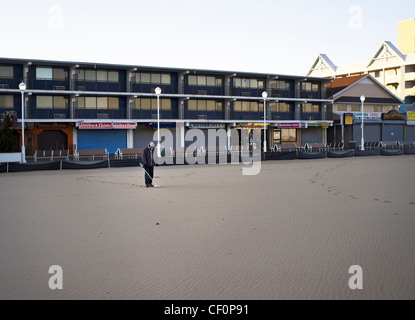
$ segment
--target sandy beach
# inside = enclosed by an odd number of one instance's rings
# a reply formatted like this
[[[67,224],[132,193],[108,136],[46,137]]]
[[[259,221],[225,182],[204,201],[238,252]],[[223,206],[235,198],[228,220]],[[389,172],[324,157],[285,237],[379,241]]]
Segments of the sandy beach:
[[[287,299],[415,299],[415,156],[379,157],[263,162],[260,174],[256,176],[242,176],[242,165],[213,165],[160,167],[155,169],[156,179],[161,188],[144,188],[143,172],[141,167],[76,171],[69,170],[0,174],[0,299],[186,299],[264,300]],[[47,284],[51,275],[48,271],[51,265],[60,265],[63,271],[63,290],[51,290]],[[357,264],[363,268],[363,290],[350,290],[348,283],[350,278],[349,267]]]

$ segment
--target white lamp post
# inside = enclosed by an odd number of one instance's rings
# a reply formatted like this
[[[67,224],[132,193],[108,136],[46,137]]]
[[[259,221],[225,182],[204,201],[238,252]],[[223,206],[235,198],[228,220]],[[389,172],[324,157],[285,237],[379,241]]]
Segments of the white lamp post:
[[[361,106],[362,112],[361,110],[362,115],[361,130],[361,149],[362,151],[366,150],[364,148],[364,105],[365,97],[363,94],[360,98],[360,99],[362,103],[362,108]]]
[[[157,96],[157,119],[158,133],[157,150],[157,154],[159,158],[161,157],[160,142],[160,108],[159,101],[160,95],[162,91],[160,87],[157,87],[155,90],[155,92]]]
[[[23,82],[22,81],[19,85],[19,89],[21,92],[22,102],[21,100],[22,119],[22,144],[21,148],[22,158],[22,163],[26,163],[25,150],[25,137],[24,130],[25,126],[24,117],[24,93],[27,87],[25,83]]]
[[[265,154],[267,152],[267,148],[266,129],[266,100],[268,96],[267,92],[265,90],[262,94],[262,96],[264,100],[264,137],[263,148]]]

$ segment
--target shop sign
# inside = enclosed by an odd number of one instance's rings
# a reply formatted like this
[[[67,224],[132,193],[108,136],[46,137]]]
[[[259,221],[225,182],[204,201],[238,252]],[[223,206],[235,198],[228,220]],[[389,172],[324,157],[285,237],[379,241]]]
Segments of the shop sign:
[[[382,120],[395,120],[399,121],[406,120],[406,115],[404,114],[402,114],[395,110],[392,110],[388,113],[383,113],[382,116]]]
[[[225,126],[224,124],[216,123],[190,123],[188,127],[191,129],[221,129],[225,128]]]
[[[304,129],[308,127],[308,124],[305,122],[295,122],[291,123],[278,123],[278,128],[280,129],[291,128],[295,128]]]
[[[344,116],[344,124],[347,125],[353,125],[353,114],[351,113],[345,113]]]
[[[97,123],[89,122],[82,122],[80,123],[79,124],[79,129],[112,129],[112,123],[110,122],[102,122]]]
[[[262,123],[243,123],[241,124],[237,124],[236,129],[260,129],[264,128],[264,124]],[[266,125],[268,128],[270,124],[267,123]]]
[[[63,129],[67,128],[68,124],[62,123],[40,123],[36,126],[40,129]]]
[[[381,120],[382,116],[382,113],[376,112],[372,112],[370,113],[364,113],[364,120]],[[362,114],[361,112],[359,113],[355,113],[355,118],[361,120],[362,118]]]
[[[129,122],[131,123],[122,123],[114,122],[113,125],[113,129],[130,129],[135,130],[137,127],[137,123]]]
[[[415,113],[414,111],[410,111],[408,112],[407,113],[407,120],[410,121],[415,121]]]
[[[328,128],[329,126],[330,125],[326,122],[308,122],[308,127],[317,127]]]

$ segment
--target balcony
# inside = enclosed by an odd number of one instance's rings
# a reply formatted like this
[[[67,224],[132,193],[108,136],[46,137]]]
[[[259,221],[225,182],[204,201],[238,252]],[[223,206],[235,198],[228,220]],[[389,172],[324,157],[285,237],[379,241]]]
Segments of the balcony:
[[[29,119],[68,119],[70,118],[69,109],[41,109],[30,107],[26,115],[26,118]]]
[[[415,72],[408,72],[410,73],[406,73],[405,76],[405,81],[415,81]]]

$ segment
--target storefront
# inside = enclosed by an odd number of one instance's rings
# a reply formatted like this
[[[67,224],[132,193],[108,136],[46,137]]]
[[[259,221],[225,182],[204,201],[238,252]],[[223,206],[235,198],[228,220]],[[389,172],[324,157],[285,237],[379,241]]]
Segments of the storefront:
[[[307,124],[307,128],[306,130],[302,130],[302,145],[305,145],[307,143],[327,143],[327,129],[331,126],[333,126],[332,121],[328,122],[322,122],[316,121],[318,122],[308,122]]]
[[[35,123],[25,122],[25,140],[26,154],[29,156],[33,155],[36,150],[69,150],[72,154],[73,140],[73,124],[69,123]],[[21,129],[18,131],[20,136],[19,141],[21,143]]]
[[[407,112],[407,119],[405,129],[405,136],[404,140],[407,141],[414,141],[415,139],[415,112]]]
[[[398,111],[393,110],[388,113],[383,113],[382,116],[383,123],[382,130],[382,141],[404,141],[404,130],[406,118],[406,115],[398,112]]]
[[[307,122],[302,122],[295,121],[291,122],[280,122],[274,125],[271,128],[272,133],[271,138],[271,143],[270,147],[272,148],[275,144],[295,143],[298,147],[301,146],[302,140],[302,131],[308,128]]]
[[[369,113],[364,113],[364,140],[367,142],[377,142],[382,141],[382,113],[376,112]],[[361,131],[362,113],[354,113],[354,121],[352,139],[357,142],[357,145],[360,145],[361,137],[362,136]]]
[[[128,130],[134,130],[137,126],[135,122],[81,122],[78,124],[77,137],[77,149],[83,150],[84,149],[106,149],[110,153],[115,153],[118,148],[127,148],[129,144],[129,140]]]
[[[157,123],[139,123],[134,131],[133,137],[134,139],[134,148],[144,148],[148,145],[150,141],[156,142],[157,138],[154,140],[154,135],[157,131],[158,126]],[[165,129],[169,130],[172,134],[173,138],[173,146],[175,146],[176,140],[176,123],[160,123],[160,130]],[[163,143],[163,138],[161,138],[161,139]]]

